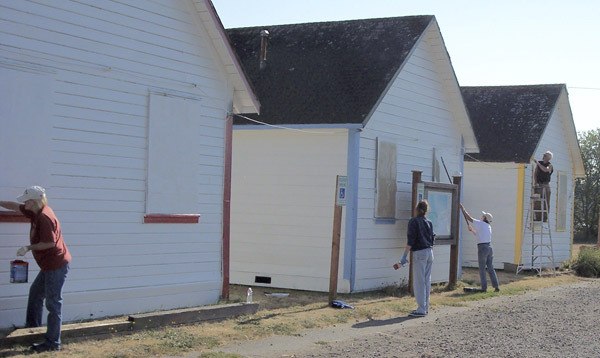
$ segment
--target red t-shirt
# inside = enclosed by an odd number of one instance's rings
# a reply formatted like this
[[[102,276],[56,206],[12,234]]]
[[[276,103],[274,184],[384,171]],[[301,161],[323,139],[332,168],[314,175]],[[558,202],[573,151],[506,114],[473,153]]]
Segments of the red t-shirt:
[[[59,269],[71,261],[71,256],[65,243],[64,242],[59,221],[51,208],[46,205],[37,215],[33,212],[25,209],[24,205],[20,205],[20,211],[31,220],[30,239],[30,243],[33,245],[41,242],[54,243],[54,247],[43,250],[32,250],[33,255],[37,263],[42,271],[49,271]]]

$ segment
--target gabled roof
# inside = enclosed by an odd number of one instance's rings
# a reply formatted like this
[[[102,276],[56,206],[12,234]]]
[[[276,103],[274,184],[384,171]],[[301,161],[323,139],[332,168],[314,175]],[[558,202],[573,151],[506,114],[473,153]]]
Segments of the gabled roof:
[[[225,72],[228,75],[233,87],[233,110],[237,113],[258,113],[260,110],[260,104],[254,91],[250,83],[243,70],[238,58],[230,44],[221,21],[211,1],[212,0],[194,0],[195,8],[201,20],[218,55],[224,66]]]
[[[471,161],[529,163],[536,149],[554,110],[561,93],[566,86],[562,84],[550,84],[546,85],[498,86],[461,87],[463,98],[471,119],[472,126],[479,145],[480,153],[467,155],[464,160]]]
[[[433,15],[401,17],[285,25],[230,29],[226,30],[246,73],[249,77],[261,102],[261,116],[248,116],[270,124],[362,124],[365,120],[427,27],[434,19]],[[269,34],[266,67],[262,70],[258,69],[261,44],[260,30],[267,30]],[[249,124],[236,118],[234,124]]]

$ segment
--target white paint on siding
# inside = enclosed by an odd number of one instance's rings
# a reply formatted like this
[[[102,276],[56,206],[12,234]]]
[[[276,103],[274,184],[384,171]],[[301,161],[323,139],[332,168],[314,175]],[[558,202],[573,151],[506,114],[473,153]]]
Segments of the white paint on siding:
[[[492,224],[492,244],[494,252],[494,268],[503,268],[505,262],[513,263],[514,258],[517,206],[517,195],[518,175],[516,163],[495,163],[465,162],[463,184],[463,205],[473,218],[480,220],[482,216],[481,211],[491,212],[494,217]],[[477,241],[473,234],[468,231],[464,220],[461,214],[462,236],[462,265],[468,267],[478,267],[477,252]]]
[[[231,283],[255,285],[255,276],[265,276],[273,278],[271,284],[264,286],[321,291],[328,291],[329,281],[333,215],[336,175],[346,175],[348,130],[318,129],[323,135],[279,130],[235,130],[233,140],[232,197],[231,212]],[[350,286],[342,279],[344,263],[344,224],[343,222],[338,284],[339,292],[347,292]]]
[[[571,229],[573,224],[571,214],[572,208],[574,204],[574,190],[575,186],[573,166],[573,160],[571,156],[566,137],[567,136],[563,122],[565,113],[561,107],[569,105],[564,90],[557,102],[557,106],[552,114],[549,122],[535,152],[534,156],[537,160],[541,160],[544,152],[550,150],[553,154],[553,158],[551,162],[554,168],[554,172],[551,178],[551,188],[550,221],[551,227],[555,261],[557,265],[569,259],[571,251],[572,237]],[[556,231],[556,211],[558,188],[558,171],[564,172],[568,178],[567,189],[567,201],[568,205],[567,210],[566,231]],[[526,176],[526,195],[529,194],[528,190],[531,186],[533,165],[529,165]],[[527,233],[524,237],[524,248],[531,244],[531,234]],[[567,121],[572,121],[572,118],[566,118]]]
[[[354,290],[359,291],[378,289],[391,284],[408,280],[408,270],[393,271],[392,265],[398,261],[406,244],[406,226],[411,214],[411,183],[413,170],[422,170],[424,181],[431,177],[433,147],[439,156],[443,157],[450,175],[458,175],[461,165],[461,134],[448,97],[442,72],[434,59],[432,45],[428,40],[422,40],[407,61],[361,134],[360,145],[357,234],[356,253],[356,274]],[[378,136],[397,143],[397,212],[395,221],[374,220],[375,167],[375,140]],[[436,246],[434,252],[435,260],[432,278],[434,282],[448,281],[449,253],[449,246]],[[444,173],[442,182],[448,182]]]
[[[49,153],[45,151],[35,150],[39,148],[48,148],[50,141],[48,134],[51,128],[52,106],[54,83],[53,77],[47,74],[38,74],[4,68],[0,65],[0,166],[1,170],[0,179],[0,196],[5,200],[12,200],[22,194],[24,183],[46,186],[50,176]]]
[[[146,1],[143,6],[117,1],[105,1],[100,5],[93,0],[44,2],[22,0],[0,4],[0,67],[32,68],[53,74],[55,89],[50,118],[50,146],[37,149],[50,155],[49,201],[62,223],[65,239],[73,255],[73,261],[65,289],[64,321],[214,303],[219,299],[221,284],[221,259],[224,121],[234,94],[221,65],[215,62],[214,48],[183,0]],[[148,95],[149,91],[177,93],[202,98],[201,127],[196,146],[197,168],[200,175],[196,185],[201,221],[197,225],[144,224],[147,156]],[[0,223],[0,230],[0,309],[0,326],[23,325],[28,285],[9,284],[9,264],[28,229],[26,224]],[[26,256],[32,265],[33,275],[36,269],[31,256]],[[182,160],[177,157],[164,160]]]
[[[493,233],[494,251],[494,267],[502,268],[504,262],[514,262],[515,236],[517,173],[515,163],[481,163],[465,162],[464,193],[465,206],[473,212],[477,213],[487,207],[494,215]],[[552,162],[555,170],[551,180],[551,195],[550,220],[555,260],[555,264],[559,265],[570,258],[572,238],[571,231],[573,225],[571,215],[574,202],[574,181],[573,160],[566,139],[566,130],[563,121],[572,121],[572,118],[562,118],[571,111],[565,111],[563,107],[568,105],[565,92],[563,92],[535,151],[534,158],[540,161],[546,149],[552,151],[554,155]],[[531,262],[531,243],[532,237],[529,228],[530,200],[534,165],[530,163],[526,165],[523,204],[523,221],[524,227],[522,247],[522,257],[526,265]],[[557,176],[558,171],[564,171],[567,175],[568,183],[567,218],[565,231],[556,231],[556,211],[558,187]],[[476,248],[469,244],[470,235],[467,231],[463,230],[464,243],[463,248],[463,265],[476,267]]]

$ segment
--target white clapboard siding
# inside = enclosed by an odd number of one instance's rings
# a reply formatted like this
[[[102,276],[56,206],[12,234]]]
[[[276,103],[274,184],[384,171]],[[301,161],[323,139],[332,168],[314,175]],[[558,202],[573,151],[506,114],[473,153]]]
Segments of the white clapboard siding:
[[[431,180],[433,150],[444,159],[450,175],[457,175],[461,170],[461,134],[450,105],[442,74],[432,56],[432,44],[423,38],[403,66],[397,77],[376,109],[361,135],[360,143],[357,232],[356,247],[356,273],[354,291],[374,290],[387,285],[408,281],[408,270],[393,271],[392,265],[398,261],[406,244],[406,227],[411,214],[411,182],[413,169],[423,171],[423,181]],[[375,203],[376,138],[396,143],[397,152],[397,203],[395,221],[374,219]],[[434,249],[435,261],[432,276],[434,282],[448,281],[449,246],[439,246]],[[445,173],[440,178],[447,184]]]
[[[564,126],[564,116],[563,107],[569,106],[565,91],[563,91],[557,102],[557,106],[551,116],[545,131],[536,149],[535,156],[536,160],[541,160],[544,152],[550,150],[553,154],[553,158],[551,162],[554,168],[554,172],[551,178],[551,190],[550,213],[549,217],[554,249],[555,263],[558,265],[570,258],[572,239],[572,229],[573,225],[572,218],[572,213],[574,202],[574,194],[575,184],[573,168],[573,160],[568,148],[566,137],[567,130]],[[566,230],[562,231],[557,230],[556,222],[557,214],[558,175],[559,171],[565,173],[568,181],[567,188],[567,206]],[[533,169],[533,165],[528,165],[525,177],[526,182],[525,186],[526,198],[528,198],[532,177]],[[525,254],[531,254],[529,249],[531,233],[527,232],[523,239],[523,245],[525,249]]]
[[[518,258],[522,252],[523,263],[529,265],[531,260],[530,201],[533,174],[535,166],[531,164],[503,163],[483,163],[465,162],[463,193],[465,206],[476,218],[482,209],[494,214],[493,231],[494,266],[502,269],[504,262],[518,264]],[[560,97],[534,153],[534,158],[540,161],[545,151],[550,150],[554,155],[552,162],[555,170],[551,180],[550,229],[551,227],[555,261],[557,266],[570,258],[572,239],[572,216],[574,200],[574,163],[567,144],[565,122],[571,121],[569,113],[565,113],[565,108],[569,106],[564,90]],[[556,225],[558,182],[558,172],[565,173],[567,180],[567,213],[565,231],[558,231]],[[463,228],[462,262],[464,266],[477,267],[477,254],[474,237]],[[522,183],[524,192],[522,198],[518,192],[518,165],[525,165],[524,183]],[[516,229],[518,214],[522,215],[523,231]],[[522,204],[522,213],[517,212],[518,204]]]
[[[516,237],[517,203],[522,199],[518,192],[518,163],[495,163],[465,162],[464,168],[463,191],[463,204],[468,212],[476,219],[480,220],[482,216],[481,211],[491,212],[494,217],[492,224],[492,242],[494,253],[494,268],[504,268],[504,262],[510,263],[514,262]],[[478,267],[477,252],[477,241],[473,234],[468,231],[465,223],[461,216],[462,234],[461,254],[463,267]]]
[[[63,315],[65,321],[213,303],[219,298],[222,281],[222,218],[225,118],[233,96],[232,86],[191,0],[160,0],[144,2],[103,1],[101,5],[92,0],[44,2],[23,0],[0,3],[0,67],[43,74],[53,87],[51,110],[47,115],[52,121],[49,148],[36,148],[50,154],[50,176],[46,184],[50,203],[60,219],[65,239],[73,255],[70,274],[65,287],[65,304]],[[196,191],[198,212],[201,216],[199,224],[145,224],[148,147],[148,106],[150,92],[198,99],[202,104],[201,112],[196,115],[202,126],[190,153],[181,153],[181,158],[163,158],[176,161],[192,155],[198,181],[188,185]],[[16,223],[0,223],[0,326],[23,325],[28,284],[9,284],[9,262],[27,234],[29,225]],[[27,256],[30,266],[30,282],[38,271],[31,256]],[[3,200],[10,199],[18,193],[1,191]]]
[[[336,175],[346,175],[348,136],[347,131],[339,129],[333,130],[321,129],[303,132],[265,129],[261,130],[235,130],[233,141],[232,196],[231,215],[231,283],[255,285],[255,276],[266,276],[272,279],[270,286],[284,288],[328,291],[331,248],[333,213]],[[342,242],[340,250],[340,268],[344,266],[344,234],[342,225]],[[340,269],[339,287],[348,287],[341,282],[344,270]]]

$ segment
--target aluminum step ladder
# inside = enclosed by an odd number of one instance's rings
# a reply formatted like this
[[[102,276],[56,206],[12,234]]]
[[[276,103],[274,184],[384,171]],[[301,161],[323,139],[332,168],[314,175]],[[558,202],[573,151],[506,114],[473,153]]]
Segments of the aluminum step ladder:
[[[538,276],[545,274],[556,275],[556,268],[550,224],[550,220],[548,210],[548,204],[546,200],[546,191],[543,187],[540,195],[536,193],[531,195],[530,200],[529,212],[527,216],[527,221],[524,227],[523,238],[529,228],[531,235],[531,241],[530,252],[524,255],[524,246],[522,247],[520,261],[515,274],[519,274],[522,270],[532,270],[536,271]],[[528,260],[524,260],[524,256],[528,256]]]

